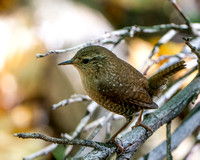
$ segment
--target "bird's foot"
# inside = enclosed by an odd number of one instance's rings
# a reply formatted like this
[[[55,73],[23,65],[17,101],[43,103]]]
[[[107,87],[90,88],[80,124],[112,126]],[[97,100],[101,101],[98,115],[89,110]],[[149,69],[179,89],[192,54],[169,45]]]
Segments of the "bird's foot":
[[[116,141],[116,140],[112,138],[110,139],[105,143],[114,143],[118,148],[120,152],[120,155],[124,152],[123,143],[121,139],[117,138],[118,141]]]
[[[142,121],[137,121],[133,127],[132,125],[132,131],[135,127],[140,126],[144,127],[144,128],[152,133],[154,132],[150,129],[152,128],[150,128],[146,125],[141,122]]]

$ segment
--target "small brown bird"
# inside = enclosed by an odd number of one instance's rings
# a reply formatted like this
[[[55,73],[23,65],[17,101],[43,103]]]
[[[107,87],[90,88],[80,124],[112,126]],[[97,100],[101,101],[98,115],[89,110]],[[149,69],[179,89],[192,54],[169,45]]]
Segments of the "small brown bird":
[[[76,67],[80,74],[84,88],[89,96],[100,105],[110,111],[125,117],[127,121],[122,127],[111,139],[113,141],[118,134],[130,123],[133,117],[133,113],[141,111],[138,119],[135,126],[139,125],[151,131],[151,129],[147,126],[142,123],[141,120],[143,109],[154,109],[158,108],[157,104],[153,102],[152,98],[157,94],[161,86],[165,85],[168,77],[174,74],[185,67],[184,61],[181,61],[167,68],[148,79],[142,74],[129,64],[124,61],[120,59],[114,54],[110,51],[103,47],[99,46],[88,46],[78,51],[74,57],[70,60],[61,63],[58,65],[66,65],[70,64]]]

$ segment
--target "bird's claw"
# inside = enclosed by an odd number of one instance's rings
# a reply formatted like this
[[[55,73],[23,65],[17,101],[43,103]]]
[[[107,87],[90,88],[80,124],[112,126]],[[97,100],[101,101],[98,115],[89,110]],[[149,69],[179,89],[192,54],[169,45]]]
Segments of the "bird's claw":
[[[123,143],[121,139],[117,138],[117,142],[116,140],[111,138],[111,139],[106,142],[107,143],[114,143],[118,148],[120,152],[120,154],[118,155],[120,155],[124,152]]]
[[[135,127],[140,126],[144,128],[152,133],[153,133],[152,129],[150,128],[146,125],[139,121],[140,122],[137,121],[135,125],[131,127],[132,129],[132,131]]]

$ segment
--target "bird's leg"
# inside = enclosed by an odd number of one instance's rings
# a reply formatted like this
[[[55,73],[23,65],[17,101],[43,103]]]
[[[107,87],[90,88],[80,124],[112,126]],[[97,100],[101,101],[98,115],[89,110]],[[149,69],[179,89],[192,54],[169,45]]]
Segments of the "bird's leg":
[[[127,127],[131,121],[130,119],[127,119],[125,124],[111,137],[109,141],[115,141],[115,139],[119,133]]]
[[[124,150],[122,145],[120,145],[117,141],[116,143],[115,139],[119,133],[127,127],[131,121],[131,119],[126,119],[126,123],[112,136],[108,142],[112,142],[116,144],[116,145],[119,149],[122,154]]]
[[[152,130],[147,126],[141,122],[142,120],[143,109],[142,109],[139,116],[137,121],[133,127],[132,125],[132,129],[133,129],[138,126],[142,126],[143,127],[149,131],[152,132]]]

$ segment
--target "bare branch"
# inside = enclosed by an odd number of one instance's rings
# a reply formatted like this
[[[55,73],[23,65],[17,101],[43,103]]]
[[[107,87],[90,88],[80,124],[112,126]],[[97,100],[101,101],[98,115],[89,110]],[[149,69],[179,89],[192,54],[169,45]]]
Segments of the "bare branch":
[[[194,46],[190,43],[191,39],[187,37],[182,38],[184,39],[186,44],[197,57],[200,61],[200,51]]]
[[[191,135],[193,131],[200,126],[200,103],[198,103],[195,107],[188,115],[184,120],[180,126],[176,129],[172,135],[172,145],[171,150],[177,149],[175,148],[187,137]],[[166,141],[164,141],[164,142],[155,148],[149,153],[143,157],[138,160],[158,160],[163,159],[166,155]]]
[[[83,129],[86,125],[90,119],[92,115],[98,106],[98,105],[97,103],[93,101],[94,102],[91,102],[87,109],[86,115],[82,118],[79,124],[75,130],[72,135],[73,138],[75,138],[79,137],[81,132],[82,132]]]
[[[76,95],[72,95],[69,99],[65,99],[56,104],[53,104],[52,109],[54,110],[60,107],[65,106],[72,103],[86,101],[92,100],[91,99],[89,96],[85,95],[80,95],[74,94]]]
[[[182,8],[179,6],[176,0],[170,0],[173,5],[176,9],[186,22],[186,23],[188,27],[189,33],[193,33],[193,31],[190,23],[188,19],[183,12]]]
[[[86,132],[96,127],[102,123],[103,123],[103,122],[106,118],[108,116],[104,116],[100,118],[95,120],[92,122],[86,125],[86,127],[84,127],[83,132]],[[124,118],[125,117],[115,114],[112,116],[112,120],[119,120]]]
[[[94,148],[98,150],[106,150],[106,149],[103,145],[105,144],[97,142],[96,142],[88,140],[75,139],[69,140],[65,138],[56,138],[48,136],[38,133],[18,133],[14,134],[14,136],[25,139],[41,139],[45,141],[59,144],[72,145],[80,145]]]
[[[174,56],[160,56],[157,60],[151,60],[150,63],[146,68],[143,73],[145,75],[147,74],[147,72],[154,64],[157,64],[160,63],[162,61],[167,59],[170,59],[171,57],[174,57]],[[148,60],[147,61],[145,61],[144,65],[143,65],[143,68],[146,64],[148,62]],[[149,59],[150,60],[150,59]]]
[[[40,156],[47,155],[48,154],[55,149],[58,145],[56,144],[52,144],[46,147],[41,150],[39,150],[39,151],[32,154],[23,158],[23,160],[31,160],[36,158]]]
[[[166,128],[167,134],[167,141],[166,139],[167,145],[167,151],[166,149],[167,153],[167,160],[172,160],[173,158],[171,152],[171,122],[172,121],[168,122],[166,127],[167,129]]]
[[[80,122],[77,126],[71,137],[71,138],[68,137],[66,138],[72,139],[79,137],[83,129],[86,125],[90,119],[92,115],[96,109],[98,105],[98,104],[94,103],[96,102],[91,102],[88,106],[85,116],[82,118]],[[53,146],[52,144],[48,146],[43,149],[28,156],[24,157],[25,160],[30,160],[36,158],[40,156],[45,155],[53,151],[58,145],[59,144],[54,144]],[[70,153],[73,147],[74,146],[70,145],[68,147],[67,145],[66,151],[66,155]],[[66,134],[62,135],[62,136],[66,137],[67,134]]]
[[[72,135],[72,137],[73,139],[78,138],[79,138],[80,135],[84,128],[87,124],[94,112],[98,106],[99,105],[95,102],[93,101],[88,105],[87,110],[85,116],[83,117],[77,126],[75,130]],[[66,149],[65,156],[67,156],[71,151],[73,147],[74,146],[68,146]]]
[[[154,55],[159,52],[159,49],[162,45],[166,43],[174,37],[177,33],[178,32],[174,30],[172,29],[170,30],[160,38],[160,39],[155,45],[151,53],[148,58],[144,63],[140,70],[142,70],[144,67],[153,56]]]
[[[101,121],[103,122],[99,124],[89,136],[87,139],[88,140],[92,140],[99,132],[103,127],[104,126],[106,122],[110,121],[113,115],[113,113],[109,113],[104,120],[105,121]],[[81,147],[81,149],[76,153],[75,157],[78,157],[85,149],[85,147]]]
[[[200,74],[200,53],[197,48],[190,43],[190,41],[191,39],[186,37],[182,38],[184,39],[186,44],[197,57],[198,59],[197,58],[198,65],[198,69]]]
[[[155,53],[159,52],[159,47],[164,44],[171,40],[177,33],[177,31],[176,31],[172,29],[173,30],[170,30],[160,38],[160,39],[156,44],[154,47],[150,56],[150,59]]]
[[[112,112],[108,114],[103,122],[98,125],[93,132],[88,138],[88,140],[92,140],[99,132],[103,127],[105,124],[107,122],[111,120],[113,116],[113,113]]]
[[[70,134],[65,133],[60,135],[62,136],[60,137],[65,138],[70,140],[73,139],[72,136],[68,135]]]
[[[59,54],[68,52],[72,50],[78,49],[91,45],[97,44],[101,45],[106,44],[115,44],[119,42],[123,39],[127,37],[132,37],[137,33],[145,33],[147,34],[161,32],[166,32],[173,29],[173,30],[180,31],[184,32],[188,30],[188,26],[184,24],[179,25],[171,23],[172,24],[165,24],[150,26],[142,26],[136,25],[128,27],[123,28],[115,31],[108,32],[103,35],[99,38],[76,46],[71,48],[60,50],[52,50],[44,54],[36,54],[37,59],[38,58],[45,57],[51,54]],[[195,24],[191,24],[193,28],[197,31],[196,32],[200,30],[200,25],[193,23]]]
[[[96,127],[104,122],[106,118],[106,116],[104,116],[90,123],[85,127],[84,126],[83,132],[87,132],[92,129]]]

